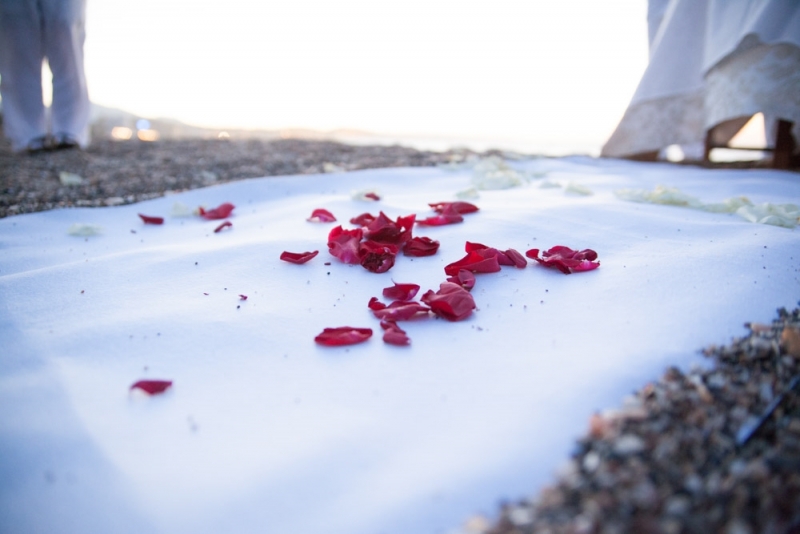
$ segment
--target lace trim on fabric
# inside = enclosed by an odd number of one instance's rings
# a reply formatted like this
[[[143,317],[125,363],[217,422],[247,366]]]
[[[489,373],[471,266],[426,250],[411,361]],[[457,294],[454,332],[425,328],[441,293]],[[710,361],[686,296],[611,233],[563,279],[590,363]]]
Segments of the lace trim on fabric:
[[[601,156],[620,157],[658,150],[673,144],[686,145],[704,142],[706,129],[729,120],[751,116],[761,111],[769,118],[780,118],[794,122],[793,132],[796,139],[800,139],[800,48],[784,43],[773,45],[761,44],[725,59],[707,73],[703,90],[694,93],[670,96],[637,103],[629,107],[618,126],[601,151]]]
[[[665,97],[637,103],[627,109],[620,123],[601,151],[601,157],[622,157],[645,152],[656,151],[673,144],[690,144],[704,138],[703,105],[704,98],[702,91],[689,94]]]

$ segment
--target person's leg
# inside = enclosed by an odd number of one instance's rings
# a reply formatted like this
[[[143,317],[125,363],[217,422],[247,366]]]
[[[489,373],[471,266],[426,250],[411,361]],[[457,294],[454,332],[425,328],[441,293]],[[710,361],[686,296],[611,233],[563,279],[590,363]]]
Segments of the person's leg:
[[[22,150],[37,139],[45,136],[47,132],[44,106],[42,96],[42,81],[41,77],[44,53],[41,35],[41,19],[36,0],[0,0],[0,91],[3,103],[3,127],[6,137],[10,139],[13,150]]]
[[[51,110],[52,131],[57,142],[63,142],[70,139],[85,147],[89,141],[88,129],[90,112],[90,106],[84,67],[85,15],[85,0],[40,0],[44,16],[44,27],[43,32],[45,51],[53,77],[53,98]]]

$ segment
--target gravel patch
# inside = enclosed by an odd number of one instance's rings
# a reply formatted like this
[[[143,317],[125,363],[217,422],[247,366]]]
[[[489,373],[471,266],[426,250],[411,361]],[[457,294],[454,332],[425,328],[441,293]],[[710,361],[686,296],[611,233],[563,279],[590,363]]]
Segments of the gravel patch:
[[[172,139],[154,142],[98,140],[85,151],[75,150],[13,154],[6,140],[0,138],[0,217],[72,206],[92,207],[128,204],[178,192],[241,179],[268,176],[310,174],[374,168],[431,166],[462,160],[473,153],[467,150],[454,150],[446,152],[428,152],[400,146],[356,146],[328,141],[314,141],[297,139],[263,140]]]
[[[694,368],[687,373],[670,367],[658,381],[646,385],[625,401],[621,407],[592,416],[586,436],[579,441],[572,458],[555,483],[532,498],[502,505],[499,519],[493,524],[482,518],[472,518],[465,526],[464,532],[489,534],[661,532],[665,533],[732,534],[765,533],[787,534],[800,532],[800,308],[790,313],[781,308],[772,324],[746,324],[749,333],[725,346],[710,346],[702,352],[714,362],[710,369]]]

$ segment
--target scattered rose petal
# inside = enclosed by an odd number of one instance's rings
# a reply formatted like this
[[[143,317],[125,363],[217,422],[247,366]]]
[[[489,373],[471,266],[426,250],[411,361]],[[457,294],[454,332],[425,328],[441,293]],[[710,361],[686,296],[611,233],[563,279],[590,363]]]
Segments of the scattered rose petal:
[[[589,196],[594,194],[592,190],[585,186],[572,181],[567,184],[565,188],[565,192],[571,194],[585,196]]]
[[[514,266],[515,262],[504,252],[492,247],[489,247],[480,243],[466,242],[465,247],[465,251],[469,253],[474,251],[484,258],[488,259],[493,257],[497,259],[499,265],[508,266]]]
[[[446,280],[449,282],[457,284],[467,290],[471,290],[474,286],[476,281],[475,277],[473,273],[465,269],[462,269],[458,271],[457,275],[449,277]]]
[[[367,190],[352,191],[351,196],[354,200],[369,201],[380,201],[380,195],[378,191],[371,189],[365,189]]]
[[[245,301],[248,299],[248,296],[243,294],[239,294],[240,300]]]
[[[391,321],[381,321],[380,326],[384,330],[383,341],[388,344],[402,346],[406,346],[410,344],[410,340],[404,330],[397,326],[397,324]]]
[[[162,225],[164,222],[164,218],[162,217],[149,216],[139,213],[138,215],[143,221],[146,224]]]
[[[421,257],[434,255],[438,251],[440,244],[439,242],[423,236],[424,237],[414,237],[403,245],[403,254],[407,256]]]
[[[440,214],[444,213],[447,208],[452,208],[456,213],[463,214],[476,212],[480,209],[471,203],[460,201],[456,201],[454,202],[447,202],[429,203],[429,206],[436,212]]]
[[[387,306],[381,302],[380,301],[377,297],[372,297],[369,302],[368,305],[369,308],[374,311],[385,309]]]
[[[345,172],[346,170],[345,168],[329,162],[323,162],[323,173],[332,173]]]
[[[190,208],[186,205],[180,202],[175,202],[172,208],[171,215],[174,217],[187,217],[195,215]]]
[[[227,202],[222,204],[216,208],[210,210],[206,210],[202,207],[199,208],[199,212],[200,216],[208,220],[213,220],[224,219],[228,217],[231,213],[235,207],[233,204]]]
[[[347,264],[355,264],[360,263],[359,252],[360,244],[363,234],[362,229],[346,230],[339,225],[331,230],[328,239],[328,246],[330,254]]]
[[[323,332],[315,337],[315,342],[322,345],[329,346],[340,346],[356,344],[366,341],[372,336],[372,329],[368,328],[361,328],[345,326],[344,327],[328,328],[324,328]]]
[[[82,223],[76,223],[69,226],[68,232],[70,235],[77,236],[86,237],[98,235],[102,233],[103,229],[101,226],[97,225]]]
[[[369,213],[364,213],[356,217],[350,219],[350,223],[358,226],[365,227],[372,223],[376,219],[377,218]]]
[[[580,251],[576,251],[564,246],[555,246],[550,249],[541,253],[541,259],[539,256],[539,249],[531,249],[526,252],[526,256],[535,260],[546,267],[558,269],[565,274],[570,274],[573,272],[589,271],[598,268],[601,263],[593,261],[597,259],[597,253],[591,249],[587,249]]]
[[[545,179],[539,183],[539,188],[544,189],[549,189],[560,188],[561,184],[555,181],[549,180],[550,179]]]
[[[218,233],[227,227],[231,227],[233,226],[231,222],[229,221],[224,221],[224,222],[220,224],[215,228],[214,233]]]
[[[484,190],[491,190],[504,189],[521,186],[526,183],[526,177],[516,170],[512,168],[501,158],[497,156],[491,156],[478,162],[473,168],[472,184],[479,189]]]
[[[468,317],[476,307],[474,300],[471,294],[459,285],[449,282],[440,283],[440,290],[434,293],[431,289],[421,297],[422,302],[428,305],[433,313],[446,319],[452,321],[457,321],[462,320]]]
[[[319,223],[335,222],[336,220],[335,216],[327,210],[320,208],[313,210],[311,216],[307,220],[310,222],[321,222]]]
[[[448,265],[444,269],[446,274],[450,276],[456,276],[461,269],[465,269],[475,273],[488,273],[497,272],[501,270],[498,260],[497,255],[492,255],[488,257],[484,257],[479,250],[473,250],[467,254],[464,258]]]
[[[454,195],[460,199],[476,199],[480,197],[478,190],[474,187],[470,187],[466,189],[458,192]]]
[[[63,171],[59,171],[59,179],[63,186],[74,186],[81,185],[85,180],[79,175],[74,173]]]
[[[160,394],[172,386],[172,381],[164,380],[141,380],[134,383],[130,388],[130,390],[138,389],[150,395]]]
[[[367,240],[360,244],[360,247],[358,252],[360,263],[364,268],[373,273],[384,273],[393,267],[398,249],[395,245]]]
[[[377,309],[380,303],[374,303],[371,298],[369,307],[372,309],[373,313],[378,320],[403,321],[410,320],[422,314],[427,314],[431,309],[417,302],[409,301],[395,301],[383,308]]]
[[[523,268],[527,267],[528,262],[525,258],[521,253],[514,249],[507,249],[504,253],[513,263],[515,267],[519,268]]]
[[[280,258],[281,260],[296,264],[303,264],[307,262],[316,256],[320,251],[316,250],[312,252],[293,253],[286,251],[282,252]]]
[[[417,221],[417,224],[429,226],[439,226],[460,223],[464,220],[460,213],[459,213],[454,209],[452,203],[444,208],[442,212],[438,215]]]
[[[419,291],[420,286],[416,284],[406,283],[398,283],[394,282],[394,286],[385,288],[383,289],[382,293],[384,297],[393,300],[407,301],[413,299]]]
[[[501,251],[495,248],[478,243],[466,242],[465,247],[466,252],[476,252],[482,257],[487,259],[492,257],[496,257],[499,265],[506,266],[514,266],[519,268],[523,268],[527,266],[527,261],[521,253],[514,249],[509,249],[505,251]]]
[[[788,228],[794,228],[800,221],[800,207],[793,204],[780,204],[765,203],[757,205],[745,205],[738,208],[735,213],[751,222],[762,224],[766,224]]]
[[[412,230],[416,215],[412,214],[404,217],[398,217],[396,222],[392,220],[381,211],[378,217],[373,220],[365,229],[365,237],[373,241],[381,243],[388,243],[396,245],[401,245],[412,238]]]

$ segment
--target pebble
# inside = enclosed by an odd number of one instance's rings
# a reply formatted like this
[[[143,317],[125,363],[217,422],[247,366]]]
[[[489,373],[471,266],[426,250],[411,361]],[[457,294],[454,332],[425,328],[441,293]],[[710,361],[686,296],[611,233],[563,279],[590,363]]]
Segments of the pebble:
[[[230,139],[226,140],[194,138],[174,139],[163,137],[157,142],[114,141],[97,137],[87,149],[46,152],[34,155],[11,153],[9,142],[0,135],[0,183],[4,184],[0,202],[0,217],[73,206],[92,207],[122,205],[225,182],[264,176],[314,174],[329,171],[335,167],[337,172],[371,168],[433,166],[454,161],[464,161],[479,154],[466,149],[457,149],[444,152],[422,151],[400,146],[355,146],[329,141],[294,139]],[[487,151],[481,156],[496,155],[498,151]]]
[[[694,368],[687,374],[670,367],[659,380],[646,385],[631,398],[621,400],[621,407],[591,416],[588,433],[578,441],[572,464],[581,468],[562,472],[561,477],[539,494],[516,505],[515,514],[527,506],[533,521],[516,525],[508,518],[509,510],[501,510],[500,517],[480,534],[658,532],[679,534],[683,532],[744,534],[760,532],[788,533],[800,531],[800,391],[783,394],[799,371],[791,334],[800,330],[800,310],[779,310],[772,324],[749,324],[749,334],[722,346],[710,346],[702,352],[712,361],[708,369]],[[736,434],[745,424],[754,424],[756,429],[750,439],[737,447]],[[765,410],[781,396],[783,400],[770,416],[764,417]]]

